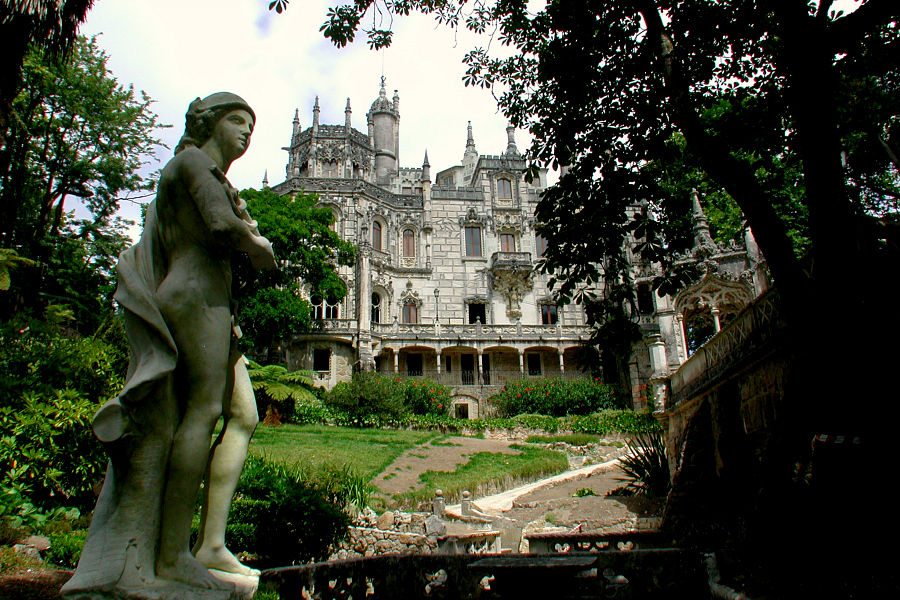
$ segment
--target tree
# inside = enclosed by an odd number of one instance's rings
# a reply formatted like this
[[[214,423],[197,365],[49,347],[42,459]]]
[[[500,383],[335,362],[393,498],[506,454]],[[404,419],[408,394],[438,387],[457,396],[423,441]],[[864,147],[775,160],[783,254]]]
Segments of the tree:
[[[362,1],[331,9],[321,30],[339,46],[352,41],[368,11],[402,15],[416,9],[454,27],[495,32],[500,42],[514,50],[509,58],[494,58],[482,47],[467,54],[465,84],[496,89],[500,108],[516,127],[528,127],[535,139],[529,154],[534,166],[566,166],[568,171],[543,196],[536,211],[549,246],[543,268],[555,274],[561,296],[588,299],[592,283],[604,281],[606,293],[588,314],[599,322],[618,322],[629,299],[627,248],[633,234],[643,258],[666,265],[684,245],[675,228],[688,212],[687,198],[668,188],[659,168],[679,170],[670,146],[677,133],[684,142],[682,155],[736,202],[752,229],[774,278],[798,356],[786,386],[786,400],[764,457],[757,516],[776,506],[767,498],[797,499],[802,483],[791,473],[808,453],[813,432],[838,431],[868,440],[858,451],[816,449],[814,494],[789,509],[795,523],[828,516],[850,472],[874,479],[889,455],[889,430],[853,399],[879,397],[880,378],[866,375],[867,356],[892,356],[886,338],[871,321],[893,299],[885,267],[898,259],[897,214],[900,125],[900,6],[895,0],[867,0],[849,15],[833,9],[833,0],[596,0],[550,0],[542,10],[530,13],[526,0],[466,3],[447,0]],[[813,268],[804,269],[787,221],[792,205],[804,208]],[[392,34],[375,20],[366,33],[372,48],[389,45]],[[632,220],[627,207],[647,198],[650,210]],[[815,546],[816,525],[809,525],[805,546]],[[837,371],[823,355],[827,350],[842,363]],[[831,301],[837,290],[841,291],[839,318]]]
[[[24,59],[30,48],[46,51],[49,59],[60,59],[65,57],[74,43],[78,28],[85,20],[94,0],[0,0],[0,39],[4,39],[5,51],[4,59],[0,64],[0,148],[4,145],[12,109],[11,105],[18,92]]]
[[[22,269],[6,302],[17,308],[34,307],[41,303],[39,293],[54,296],[76,308],[79,323],[94,320],[111,307],[112,268],[116,255],[129,243],[124,230],[127,223],[114,217],[124,194],[151,190],[154,182],[145,180],[137,173],[160,142],[152,134],[159,125],[149,97],[119,85],[106,66],[107,57],[93,40],[78,38],[68,59],[64,63],[48,62],[45,55],[35,49],[25,57],[22,86],[13,106],[15,119],[0,155],[0,247],[13,249],[21,256],[43,264],[40,268]],[[78,197],[91,214],[89,219],[78,221],[67,215],[67,202]]]
[[[247,203],[249,212],[259,223],[260,230],[272,243],[281,267],[278,271],[256,272],[245,258],[238,254],[235,265],[236,296],[239,300],[242,330],[244,334],[243,344],[244,348],[270,347],[277,341],[297,331],[307,331],[311,326],[311,305],[299,295],[303,287],[307,297],[323,298],[330,303],[337,303],[347,294],[347,286],[338,274],[337,267],[354,265],[355,246],[343,240],[330,228],[335,218],[329,209],[316,207],[319,198],[314,195],[300,195],[293,198],[279,196],[266,187],[262,190],[243,190],[240,195]]]

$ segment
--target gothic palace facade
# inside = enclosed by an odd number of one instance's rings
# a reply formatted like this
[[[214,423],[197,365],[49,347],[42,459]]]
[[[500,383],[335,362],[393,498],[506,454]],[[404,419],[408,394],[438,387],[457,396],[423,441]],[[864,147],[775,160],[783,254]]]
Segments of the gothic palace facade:
[[[337,233],[359,247],[356,268],[341,268],[350,293],[338,306],[314,302],[318,326],[314,332],[295,335],[285,346],[289,368],[314,370],[318,384],[327,387],[349,380],[354,369],[373,370],[402,377],[429,377],[454,387],[452,415],[475,418],[484,413],[484,400],[510,379],[553,376],[588,377],[578,360],[580,347],[591,335],[580,306],[556,307],[547,288],[548,276],[533,271],[544,250],[544,241],[535,231],[534,209],[546,184],[546,170],[531,184],[524,180],[525,161],[516,146],[513,127],[507,127],[508,145],[500,155],[478,155],[470,124],[462,164],[432,173],[426,151],[421,168],[400,167],[399,96],[387,97],[384,85],[368,112],[366,133],[352,128],[349,98],[343,125],[320,124],[318,97],[313,110],[313,126],[302,131],[295,112],[285,181],[271,188],[278,194],[316,193],[334,213]],[[713,244],[695,197],[695,253],[684,258],[707,266],[707,275],[686,298],[660,298],[648,292],[653,273],[648,266],[635,265],[644,341],[635,345],[628,374],[636,407],[646,399],[648,386],[673,371],[688,357],[690,332],[717,328],[760,292],[756,258],[742,246],[721,250]]]

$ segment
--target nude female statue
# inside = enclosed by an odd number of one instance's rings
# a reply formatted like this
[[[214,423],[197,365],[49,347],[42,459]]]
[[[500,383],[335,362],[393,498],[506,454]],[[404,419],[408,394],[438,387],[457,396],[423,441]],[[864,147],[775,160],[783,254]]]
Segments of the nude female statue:
[[[141,241],[119,257],[117,300],[123,308],[132,355],[126,385],[119,397],[101,408],[94,420],[95,433],[107,446],[111,463],[77,572],[62,592],[77,597],[115,598],[115,589],[157,588],[173,581],[193,587],[227,591],[233,588],[210,574],[209,568],[245,575],[255,573],[239,563],[223,544],[228,511],[258,418],[252,389],[243,359],[236,346],[239,335],[233,314],[230,255],[233,250],[246,251],[256,269],[277,269],[271,245],[258,231],[236,191],[224,177],[230,165],[246,151],[256,118],[250,106],[235,94],[219,93],[193,101],[186,116],[186,131],[171,160],[162,171],[156,200],[150,204]],[[192,554],[189,546],[190,526],[197,494],[206,473],[200,535]],[[224,427],[210,450],[210,442],[216,423],[224,416]]]

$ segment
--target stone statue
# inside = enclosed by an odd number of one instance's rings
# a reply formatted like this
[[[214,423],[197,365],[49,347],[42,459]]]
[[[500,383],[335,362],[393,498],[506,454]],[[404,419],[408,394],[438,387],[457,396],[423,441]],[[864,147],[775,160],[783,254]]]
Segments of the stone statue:
[[[105,404],[94,418],[94,430],[110,455],[109,467],[77,571],[62,591],[65,598],[237,598],[234,586],[216,577],[209,569],[241,575],[259,575],[239,562],[223,545],[227,515],[258,417],[245,362],[235,345],[240,334],[234,317],[230,256],[233,250],[246,251],[256,269],[276,269],[272,247],[246,212],[246,205],[224,176],[231,164],[247,150],[256,114],[240,96],[218,93],[192,102],[186,116],[186,130],[171,161],[163,168],[156,199],[148,208],[142,239],[119,257],[116,299],[123,309],[131,356],[126,383],[119,397]],[[188,545],[194,505],[205,474],[200,536],[192,552]],[[225,425],[210,449],[214,427],[222,416]]]

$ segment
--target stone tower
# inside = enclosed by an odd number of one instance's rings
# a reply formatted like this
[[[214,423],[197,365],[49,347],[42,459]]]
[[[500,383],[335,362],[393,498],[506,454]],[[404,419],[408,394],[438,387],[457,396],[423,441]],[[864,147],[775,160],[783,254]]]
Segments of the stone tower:
[[[389,185],[392,177],[397,174],[399,166],[399,97],[396,90],[392,101],[387,99],[384,82],[382,81],[379,96],[373,103],[367,117],[370,141],[375,150],[375,179],[378,185]]]

